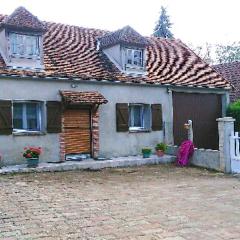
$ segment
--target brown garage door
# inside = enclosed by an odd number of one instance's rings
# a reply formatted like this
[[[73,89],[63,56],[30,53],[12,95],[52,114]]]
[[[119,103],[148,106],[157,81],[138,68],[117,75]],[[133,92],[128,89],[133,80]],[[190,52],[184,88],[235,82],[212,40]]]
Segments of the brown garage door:
[[[65,150],[66,154],[83,153],[91,153],[91,123],[90,118],[91,120],[90,110],[88,109],[68,109],[64,111],[64,122],[63,124],[64,128],[64,132]]]
[[[173,115],[174,123],[173,121],[174,142],[176,145],[180,145],[182,141],[187,139],[187,132],[183,126],[188,120],[193,120],[194,143],[197,148],[213,149],[218,149],[218,127],[216,119],[222,116],[221,95],[213,94],[184,93],[173,92]]]

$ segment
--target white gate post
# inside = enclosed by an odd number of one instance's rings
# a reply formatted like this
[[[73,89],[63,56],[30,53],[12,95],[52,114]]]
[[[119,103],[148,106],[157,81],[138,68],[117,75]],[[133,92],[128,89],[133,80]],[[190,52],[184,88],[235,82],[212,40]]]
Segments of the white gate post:
[[[189,127],[188,132],[188,140],[191,140],[193,143],[193,127],[192,120],[188,120]]]
[[[224,172],[229,173],[231,172],[231,163],[230,144],[230,137],[231,135],[234,131],[234,121],[236,120],[231,117],[225,117],[223,118],[219,118],[217,119],[218,123],[219,141],[220,161],[220,170]]]

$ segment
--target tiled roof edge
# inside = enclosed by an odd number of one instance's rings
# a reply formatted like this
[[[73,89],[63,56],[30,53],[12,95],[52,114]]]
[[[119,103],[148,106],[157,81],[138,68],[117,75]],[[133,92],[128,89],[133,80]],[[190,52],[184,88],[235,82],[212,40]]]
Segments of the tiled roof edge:
[[[16,74],[15,75],[1,74],[0,73],[0,78],[12,78],[29,79],[40,80],[65,81],[80,82],[87,83],[87,81],[91,83],[102,83],[111,84],[130,85],[149,86],[156,87],[160,87],[179,88],[186,88],[201,89],[226,90],[231,90],[231,87],[218,87],[206,86],[192,85],[172,84],[166,84],[162,83],[156,84],[151,82],[135,83],[137,82],[127,81],[126,82],[117,80],[99,79],[93,79],[76,77],[76,78],[63,77],[59,76],[60,77],[52,76],[54,77],[49,76],[45,77],[31,76],[20,76]]]

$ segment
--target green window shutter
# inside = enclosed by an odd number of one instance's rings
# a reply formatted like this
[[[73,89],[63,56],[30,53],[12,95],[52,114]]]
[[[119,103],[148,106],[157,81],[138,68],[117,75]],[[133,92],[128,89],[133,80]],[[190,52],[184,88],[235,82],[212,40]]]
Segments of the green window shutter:
[[[62,116],[62,103],[57,101],[48,101],[46,105],[47,107],[47,132],[50,133],[60,133],[62,129],[62,120],[61,122]]]
[[[8,135],[12,134],[12,102],[7,100],[0,100],[0,135]]]
[[[128,104],[126,103],[117,103],[116,106],[116,122],[117,132],[127,132],[129,129],[129,124],[128,126],[129,119]]]
[[[160,104],[153,104],[151,105],[152,115],[152,131],[159,131],[163,129],[162,111],[162,105]]]

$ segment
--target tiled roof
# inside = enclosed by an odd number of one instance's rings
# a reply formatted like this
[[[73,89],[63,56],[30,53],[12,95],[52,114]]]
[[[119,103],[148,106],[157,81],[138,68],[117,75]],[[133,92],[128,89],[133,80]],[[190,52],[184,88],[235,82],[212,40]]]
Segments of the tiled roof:
[[[112,46],[116,44],[124,44],[137,46],[142,47],[144,47],[148,45],[148,42],[146,38],[142,36],[132,28],[129,26],[125,26],[125,27],[114,32],[109,33],[100,38],[99,39],[100,43],[100,47],[103,48]]]
[[[40,77],[78,79],[89,80],[94,79],[98,81],[104,80],[137,83],[162,84],[185,86],[194,86],[220,88],[230,87],[230,84],[225,80],[207,64],[198,57],[179,40],[174,40],[151,37],[147,38],[149,43],[146,53],[146,65],[147,75],[142,77],[130,76],[121,72],[108,58],[101,50],[97,51],[97,40],[109,33],[105,31],[61,24],[46,22],[47,31],[44,35],[44,60],[45,70],[37,72],[29,70],[15,69],[10,69],[5,66],[3,59],[0,58],[0,75],[26,77]],[[0,15],[0,23],[5,16]]]
[[[91,92],[86,92],[68,91],[60,91],[60,93],[62,97],[64,102],[68,104],[76,104],[80,103],[91,104],[104,104],[108,102],[107,99],[105,99],[103,95],[98,92],[93,91]]]
[[[10,15],[5,17],[2,23],[4,25],[16,27],[23,28],[31,29],[37,31],[45,31],[45,27],[43,23],[35,16],[34,16],[27,10],[23,7],[19,7]]]
[[[234,87],[230,93],[230,99],[231,101],[235,101],[238,99],[240,99],[240,62],[232,62],[234,63],[229,63],[221,64],[213,66],[214,69],[218,72],[234,86]]]

